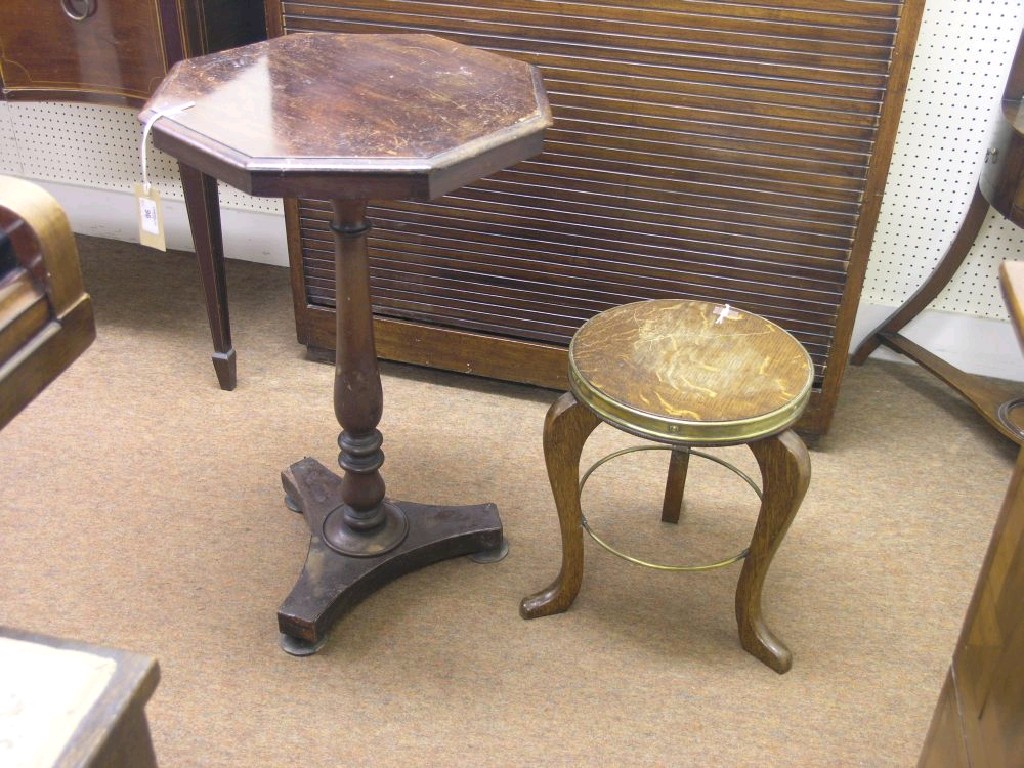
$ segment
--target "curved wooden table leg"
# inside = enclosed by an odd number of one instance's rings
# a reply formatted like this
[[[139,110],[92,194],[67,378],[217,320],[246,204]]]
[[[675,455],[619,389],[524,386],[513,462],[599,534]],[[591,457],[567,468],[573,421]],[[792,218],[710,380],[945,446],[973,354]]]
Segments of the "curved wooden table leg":
[[[851,357],[851,364],[861,365],[873,351],[886,341],[885,334],[896,334],[933,301],[948,283],[967,256],[987,215],[989,204],[978,186],[965,216],[949,247],[928,278],[893,314],[864,338]]]
[[[237,383],[237,369],[236,354],[231,341],[217,180],[180,162],[179,169],[190,227],[193,237],[214,349],[212,360],[221,390],[233,390]]]
[[[761,606],[762,589],[770,564],[804,497],[810,480],[810,459],[804,443],[791,429],[780,434],[749,444],[761,468],[763,497],[749,552],[744,562],[737,588],[735,608],[741,646],[778,673],[784,673],[792,667],[792,654],[764,623]]]
[[[584,559],[579,465],[583,448],[588,438],[600,421],[590,410],[578,402],[571,393],[566,392],[549,408],[544,427],[544,451],[548,474],[560,523],[563,557],[560,571],[554,582],[546,589],[521,600],[519,611],[524,620],[564,611],[571,605],[578,593],[582,582]]]

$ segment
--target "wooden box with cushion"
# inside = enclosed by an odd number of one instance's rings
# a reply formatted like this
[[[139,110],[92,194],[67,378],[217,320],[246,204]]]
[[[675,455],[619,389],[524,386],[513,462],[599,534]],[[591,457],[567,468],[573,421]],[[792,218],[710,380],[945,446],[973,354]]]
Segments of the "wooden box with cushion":
[[[0,176],[0,429],[4,426],[46,386],[70,365],[95,338],[95,327],[91,300],[84,290],[76,245],[67,217],[54,198],[37,185],[20,179]]]
[[[0,765],[16,768],[156,768],[157,763],[144,708],[159,682],[158,662],[148,656],[0,627],[0,677],[3,697],[0,709]]]

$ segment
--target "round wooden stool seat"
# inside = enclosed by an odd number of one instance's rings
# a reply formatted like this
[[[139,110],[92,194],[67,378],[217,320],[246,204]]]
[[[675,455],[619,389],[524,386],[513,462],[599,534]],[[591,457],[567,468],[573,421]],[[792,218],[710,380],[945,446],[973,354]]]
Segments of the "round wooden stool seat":
[[[767,626],[762,615],[761,594],[770,563],[798,509],[810,482],[810,462],[805,444],[791,428],[809,401],[814,369],[805,348],[787,332],[759,315],[707,302],[671,299],[639,302],[616,307],[596,315],[577,331],[569,346],[569,388],[549,409],[544,427],[544,454],[562,537],[562,567],[552,585],[521,600],[520,613],[527,620],[566,610],[576,598],[582,583],[584,561],[580,461],[587,438],[602,421],[621,430],[670,445],[671,456],[661,520],[668,523],[680,522],[689,459],[694,445],[719,446],[744,443],[751,449],[761,470],[760,507],[749,547],[734,558],[707,566],[670,567],[674,570],[705,570],[743,560],[734,602],[741,647],[780,674],[790,669],[793,654]],[[595,537],[600,545],[622,555]]]
[[[569,348],[569,377],[571,389],[578,399],[614,427],[655,440],[701,445],[744,443],[784,430],[797,420],[809,400],[814,368],[804,347],[785,330],[758,315],[707,302],[669,299],[639,302],[615,307],[592,318],[574,335]]]

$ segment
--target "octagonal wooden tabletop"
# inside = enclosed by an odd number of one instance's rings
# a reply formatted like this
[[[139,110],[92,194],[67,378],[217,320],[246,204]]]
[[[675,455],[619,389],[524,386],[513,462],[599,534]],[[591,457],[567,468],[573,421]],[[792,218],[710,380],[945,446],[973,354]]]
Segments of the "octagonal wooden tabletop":
[[[177,63],[138,116],[144,122],[156,117],[152,129],[155,145],[177,159],[253,195],[372,199],[431,199],[539,153],[551,116],[539,71],[525,62],[430,35],[376,35],[310,33],[290,35]],[[157,114],[194,101],[192,108],[162,117]]]

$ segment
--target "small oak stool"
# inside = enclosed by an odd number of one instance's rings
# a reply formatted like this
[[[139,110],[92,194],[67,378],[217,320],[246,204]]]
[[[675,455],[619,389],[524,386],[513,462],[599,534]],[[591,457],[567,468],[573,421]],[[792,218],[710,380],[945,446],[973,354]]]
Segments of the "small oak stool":
[[[520,614],[528,619],[567,610],[579,592],[583,574],[583,526],[579,464],[585,441],[601,422],[642,437],[668,444],[672,455],[662,517],[667,523],[679,520],[689,457],[693,446],[749,445],[762,472],[761,504],[750,547],[730,560],[708,566],[669,567],[675,570],[704,570],[744,559],[736,594],[735,607],[741,646],[779,674],[792,667],[792,652],[765,626],[761,609],[761,592],[770,563],[802,501],[810,480],[810,463],[805,444],[791,428],[808,403],[814,370],[805,348],[787,332],[758,315],[706,302],[670,299],[639,302],[612,308],[593,317],[576,333],[569,346],[569,376],[571,391],[562,395],[548,411],[544,432],[545,459],[560,522],[563,558],[561,570],[551,587],[521,601]]]

